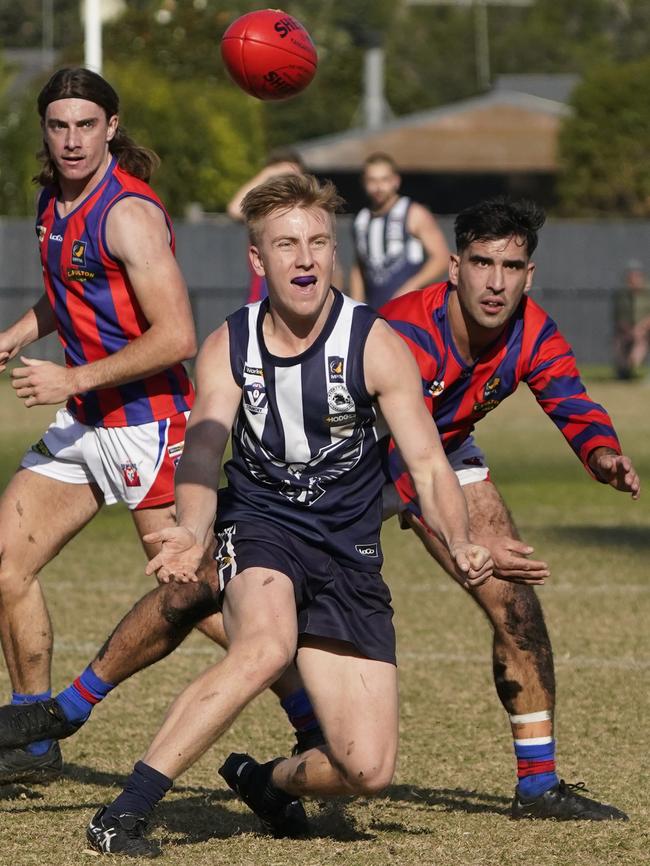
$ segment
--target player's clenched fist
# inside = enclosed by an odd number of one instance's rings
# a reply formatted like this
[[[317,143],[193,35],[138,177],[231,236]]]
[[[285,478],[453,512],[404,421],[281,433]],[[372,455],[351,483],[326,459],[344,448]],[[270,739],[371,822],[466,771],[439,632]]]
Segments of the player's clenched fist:
[[[490,552],[487,548],[468,542],[454,545],[450,552],[458,573],[464,582],[472,586],[478,586],[485,582],[493,573],[493,563]]]

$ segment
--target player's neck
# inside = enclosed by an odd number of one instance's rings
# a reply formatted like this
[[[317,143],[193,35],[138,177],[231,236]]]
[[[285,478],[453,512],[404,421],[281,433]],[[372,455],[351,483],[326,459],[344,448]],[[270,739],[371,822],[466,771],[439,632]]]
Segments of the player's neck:
[[[322,307],[312,316],[300,316],[277,304],[270,303],[268,313],[263,323],[263,334],[267,350],[273,355],[280,357],[293,357],[301,354],[309,349],[319,336],[327,320],[334,302],[335,294],[331,289],[327,294]]]
[[[459,302],[457,292],[453,291],[449,295],[448,311],[451,334],[458,354],[467,366],[471,366],[488,347],[495,342],[507,326],[507,322],[502,328],[496,329],[482,328],[464,311]]]
[[[59,195],[57,197],[57,206],[59,213],[63,216],[73,211],[81,201],[88,197],[99,184],[104,176],[113,156],[109,151],[94,173],[87,177],[77,180],[72,180],[62,177],[58,178]]]

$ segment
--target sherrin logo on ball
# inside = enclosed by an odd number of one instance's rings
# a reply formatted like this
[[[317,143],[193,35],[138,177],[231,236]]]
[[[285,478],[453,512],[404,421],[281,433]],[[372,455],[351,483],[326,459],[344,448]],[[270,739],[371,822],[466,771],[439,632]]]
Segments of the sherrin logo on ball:
[[[248,13],[235,20],[226,30],[221,41],[221,54],[228,73],[236,84],[249,94],[263,100],[282,100],[295,95],[305,89],[314,77],[317,66],[317,53],[308,32],[298,20],[280,9],[266,9]]]

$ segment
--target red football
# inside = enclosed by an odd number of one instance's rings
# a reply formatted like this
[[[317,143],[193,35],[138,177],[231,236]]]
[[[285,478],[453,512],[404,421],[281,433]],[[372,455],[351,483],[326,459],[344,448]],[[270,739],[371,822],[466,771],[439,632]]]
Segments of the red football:
[[[262,100],[282,100],[301,92],[311,81],[315,74],[317,65],[317,54],[311,39],[303,25],[292,16],[278,9],[266,9],[248,13],[235,20],[224,33],[221,43],[221,52],[224,63],[233,81],[246,92]]]

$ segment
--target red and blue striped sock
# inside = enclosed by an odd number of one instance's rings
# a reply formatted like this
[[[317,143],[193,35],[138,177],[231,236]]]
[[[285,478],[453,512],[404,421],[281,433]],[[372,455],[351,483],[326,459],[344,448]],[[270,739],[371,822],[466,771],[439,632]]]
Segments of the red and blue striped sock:
[[[550,737],[541,737],[528,739],[518,739],[514,741],[515,754],[517,759],[518,791],[521,796],[528,799],[536,798],[559,783],[555,770],[555,740]]]
[[[78,678],[69,686],[54,698],[68,720],[79,725],[87,720],[94,706],[106,697],[115,686],[104,681],[93,672],[89,665]]]
[[[47,700],[51,697],[51,689],[45,692],[37,694],[27,694],[12,692],[11,705],[23,705],[37,702]],[[31,743],[25,746],[25,750],[35,755],[41,755],[47,752],[51,746],[53,740],[44,740],[37,742]]]

